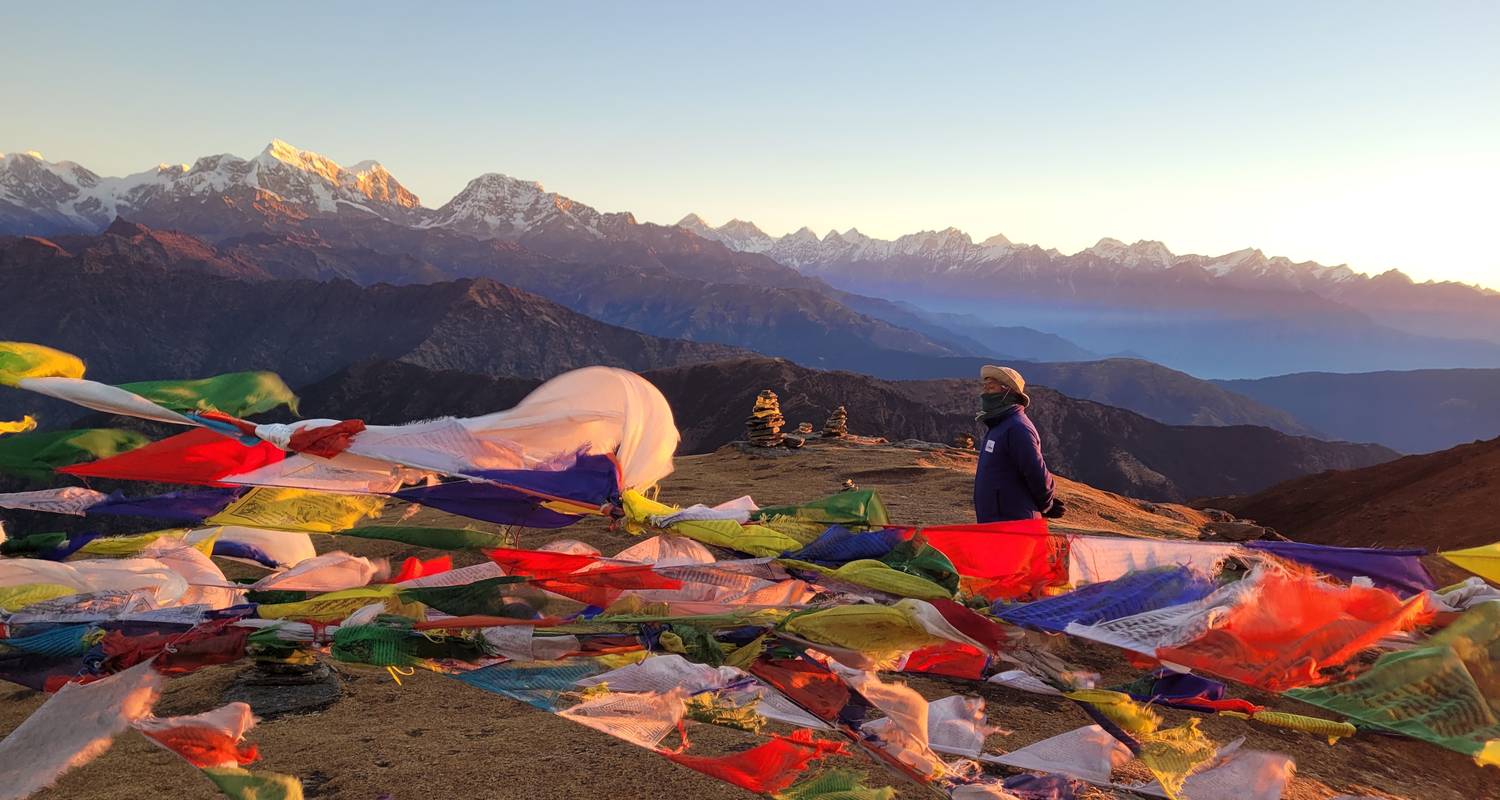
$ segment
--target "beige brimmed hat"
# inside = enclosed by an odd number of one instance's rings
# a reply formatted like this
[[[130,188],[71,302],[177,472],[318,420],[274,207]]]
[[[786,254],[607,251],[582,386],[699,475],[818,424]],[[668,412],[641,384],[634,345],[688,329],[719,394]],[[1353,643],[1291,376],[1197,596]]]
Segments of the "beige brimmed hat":
[[[1019,396],[1021,405],[1029,406],[1029,397],[1025,390],[1025,381],[1019,372],[1009,367],[994,365],[985,365],[980,370],[980,379],[992,378],[999,382],[1002,386]]]

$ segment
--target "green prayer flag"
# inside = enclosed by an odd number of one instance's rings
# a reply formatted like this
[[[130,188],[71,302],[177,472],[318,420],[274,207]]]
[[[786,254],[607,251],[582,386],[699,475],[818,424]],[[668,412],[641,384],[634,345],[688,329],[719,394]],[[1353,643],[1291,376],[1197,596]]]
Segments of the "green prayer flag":
[[[446,550],[501,548],[509,546],[507,540],[499,535],[481,531],[447,528],[374,525],[343,530],[338,535],[375,539],[384,539],[427,548]]]
[[[773,796],[776,800],[892,800],[896,793],[893,787],[870,788],[861,783],[861,774],[852,770],[835,769],[826,771],[789,787]]]
[[[79,429],[69,430],[32,432],[0,437],[0,472],[35,479],[47,478],[55,469],[87,461],[111,457],[148,444],[150,440],[142,433],[121,429]]]
[[[1403,734],[1472,756],[1483,763],[1500,764],[1500,686],[1495,665],[1500,659],[1500,603],[1488,602],[1476,605],[1448,627],[1429,638],[1416,648],[1384,654],[1365,673],[1350,681],[1327,686],[1289,690],[1287,696],[1345,715],[1357,722]]]
[[[0,541],[0,555],[11,556],[24,556],[54,549],[66,543],[68,538],[67,533],[57,532],[48,532]]]
[[[285,405],[297,414],[297,397],[276,373],[264,371],[230,373],[202,379],[149,381],[121,384],[116,387],[141,396],[171,410],[188,413],[213,410],[234,416],[247,416],[267,411]]]
[[[487,616],[515,616],[520,613],[508,591],[513,585],[528,580],[523,576],[501,576],[456,586],[442,586],[406,588],[399,591],[403,602],[419,602],[452,616],[482,615]]]
[[[819,523],[875,528],[887,525],[889,521],[885,506],[873,489],[840,492],[819,500],[799,505],[765,507],[756,512],[754,519],[767,520],[779,517],[787,517]]]
[[[879,560],[896,570],[928,580],[944,588],[951,594],[956,593],[959,587],[959,576],[951,560],[942,552],[919,539],[911,539],[899,542],[884,556]]]

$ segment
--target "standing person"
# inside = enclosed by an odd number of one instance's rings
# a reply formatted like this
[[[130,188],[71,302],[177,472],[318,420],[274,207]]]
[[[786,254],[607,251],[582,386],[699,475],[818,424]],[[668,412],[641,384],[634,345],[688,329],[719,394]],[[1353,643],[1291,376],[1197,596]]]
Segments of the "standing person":
[[[974,506],[979,523],[1044,517],[1060,518],[1065,510],[1062,500],[1055,497],[1053,477],[1046,467],[1037,430],[1025,412],[1030,400],[1025,391],[1025,381],[1017,371],[1008,367],[986,365],[980,369],[981,384],[980,411],[976,418],[985,424],[987,431],[980,443],[974,490]]]

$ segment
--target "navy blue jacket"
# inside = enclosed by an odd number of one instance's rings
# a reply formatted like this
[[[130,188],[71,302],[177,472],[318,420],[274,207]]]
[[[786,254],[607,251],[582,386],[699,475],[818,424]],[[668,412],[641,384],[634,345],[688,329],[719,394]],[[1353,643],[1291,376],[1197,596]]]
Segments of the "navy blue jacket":
[[[1035,427],[1021,407],[1017,406],[989,424],[989,429],[978,446],[979,452],[974,491],[974,504],[978,523],[1038,518],[1052,506],[1054,495],[1054,481],[1045,464],[1039,437]]]

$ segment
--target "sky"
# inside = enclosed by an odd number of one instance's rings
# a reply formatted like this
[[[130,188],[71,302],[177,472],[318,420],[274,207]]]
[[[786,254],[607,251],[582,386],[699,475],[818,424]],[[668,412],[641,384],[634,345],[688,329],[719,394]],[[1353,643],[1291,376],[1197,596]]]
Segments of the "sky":
[[[880,238],[946,227],[1074,252],[1104,238],[1161,240],[1177,253],[1218,254],[1252,246],[1272,255],[1500,287],[1500,2],[1145,3],[885,3],[867,1],[792,4],[625,3],[33,3],[6,10],[0,152],[34,150],[115,176],[224,151],[249,157],[277,137],[344,163],[376,158],[429,206],[439,205],[484,171],[526,178],[587,204],[666,224],[695,211],[713,224],[743,217],[772,233],[853,228]]]

